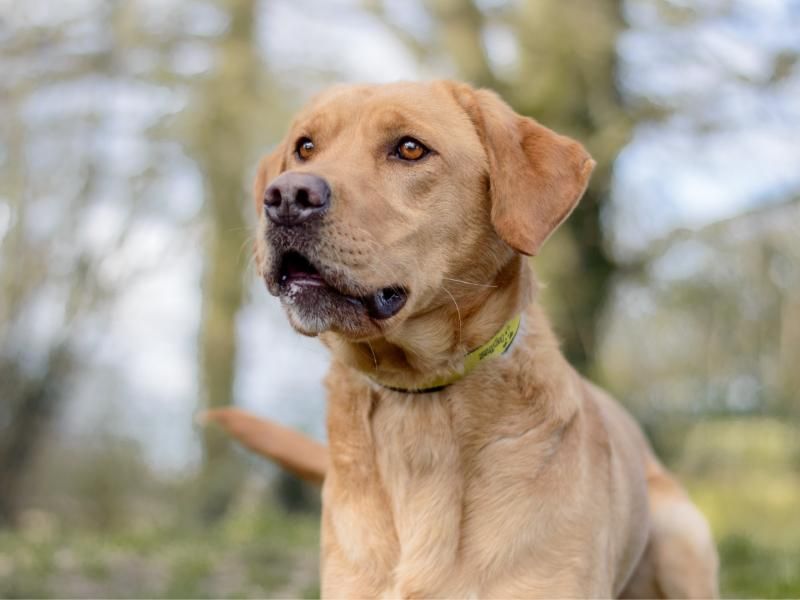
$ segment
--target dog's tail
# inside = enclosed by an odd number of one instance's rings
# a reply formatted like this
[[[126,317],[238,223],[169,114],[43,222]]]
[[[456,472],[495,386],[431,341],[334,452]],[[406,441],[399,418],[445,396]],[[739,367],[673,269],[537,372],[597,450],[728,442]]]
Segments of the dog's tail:
[[[198,421],[202,424],[215,423],[246,448],[275,462],[289,472],[305,480],[319,485],[323,482],[328,463],[327,447],[293,429],[288,428],[266,419],[261,418],[236,408],[219,408],[202,412],[198,416]]]

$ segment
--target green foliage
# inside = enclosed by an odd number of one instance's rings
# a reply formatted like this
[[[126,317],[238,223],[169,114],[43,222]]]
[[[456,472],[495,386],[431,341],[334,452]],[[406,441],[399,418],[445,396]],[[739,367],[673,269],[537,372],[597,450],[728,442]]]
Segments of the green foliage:
[[[759,544],[741,535],[732,535],[724,538],[719,542],[720,559],[723,566],[721,577],[721,588],[725,597],[746,598],[762,597],[767,598],[800,598],[800,551],[796,545],[794,549],[783,551],[768,545]]]
[[[0,598],[42,597],[151,597],[155,598],[278,597],[312,597],[318,594],[318,568],[319,522],[317,515],[285,514],[266,507],[259,512],[238,511],[211,527],[165,527],[142,532],[124,528],[103,532],[57,525],[50,514],[39,514],[37,518],[49,524],[33,523],[16,531],[0,531]]]
[[[800,471],[797,467],[796,460],[800,439],[797,435],[799,423],[765,418],[731,418],[698,422],[687,427],[680,457],[671,466],[688,487],[694,500],[708,518],[718,543],[721,561],[721,589],[725,597],[763,597],[767,598],[800,597]]]

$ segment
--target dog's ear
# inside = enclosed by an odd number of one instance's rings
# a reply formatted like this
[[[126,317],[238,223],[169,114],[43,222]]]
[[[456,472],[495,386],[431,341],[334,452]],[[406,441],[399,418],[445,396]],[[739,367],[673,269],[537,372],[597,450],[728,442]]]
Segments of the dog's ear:
[[[454,94],[473,122],[487,153],[490,185],[492,223],[501,238],[517,251],[527,255],[535,255],[552,232],[568,217],[584,193],[595,163],[582,145],[543,126],[534,120],[517,114],[496,93],[486,90],[473,90],[470,86],[454,84]]]
[[[263,209],[264,193],[269,182],[282,172],[285,167],[285,155],[283,142],[269,154],[261,158],[256,169],[256,174],[253,186],[253,196],[256,210],[259,214]]]

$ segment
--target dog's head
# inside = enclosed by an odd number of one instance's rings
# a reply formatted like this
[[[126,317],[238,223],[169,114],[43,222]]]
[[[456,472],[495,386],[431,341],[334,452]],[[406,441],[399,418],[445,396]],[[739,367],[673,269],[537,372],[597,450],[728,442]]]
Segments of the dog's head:
[[[320,95],[296,117],[285,140],[259,164],[254,190],[259,219],[255,260],[270,292],[280,298],[293,327],[308,336],[331,330],[353,340],[367,340],[385,335],[413,316],[423,314],[452,299],[447,285],[486,286],[516,253],[535,255],[548,236],[572,211],[586,187],[594,163],[580,144],[517,114],[494,93],[451,82],[336,87]]]

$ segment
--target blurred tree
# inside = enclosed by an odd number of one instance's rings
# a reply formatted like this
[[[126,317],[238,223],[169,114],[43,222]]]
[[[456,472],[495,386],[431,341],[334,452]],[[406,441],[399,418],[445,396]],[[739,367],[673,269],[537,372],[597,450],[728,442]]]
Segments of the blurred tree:
[[[160,219],[186,226],[185,215],[173,214],[172,198],[164,198],[162,184],[181,170],[181,146],[195,159],[205,185],[206,251],[200,361],[205,404],[214,406],[231,402],[236,358],[236,314],[241,304],[246,225],[243,214],[250,165],[269,136],[270,97],[264,90],[268,78],[255,41],[256,1],[172,4],[156,10],[139,2],[111,4],[96,1],[43,11],[39,2],[0,19],[1,67],[4,75],[0,84],[0,140],[0,257],[0,519],[11,520],[17,509],[17,490],[27,467],[61,400],[67,397],[75,369],[85,367],[92,345],[102,338],[103,320],[123,279],[128,286],[140,270],[129,264],[121,271],[108,265],[131,238]],[[208,516],[222,512],[235,488],[226,477],[236,472],[227,461],[228,445],[209,432],[205,447],[206,482],[217,481],[202,512]],[[172,117],[181,101],[190,105],[179,119]]]
[[[176,119],[159,121],[148,133],[153,139],[178,143],[194,161],[203,183],[203,201],[200,215],[203,237],[202,307],[198,347],[199,353],[200,407],[221,407],[233,403],[237,361],[237,318],[244,299],[244,275],[249,255],[250,224],[244,215],[251,214],[250,190],[251,165],[276,133],[274,129],[283,115],[276,86],[256,40],[261,6],[256,0],[216,0],[165,6],[160,20],[152,19],[153,12],[140,3],[129,4],[127,35],[143,49],[157,52],[158,59],[147,73],[148,80],[167,85],[182,96],[186,107]],[[213,427],[203,430],[203,460],[198,482],[198,517],[212,520],[224,515],[237,491],[244,465],[233,457],[230,441]]]
[[[28,466],[68,390],[76,368],[76,349],[91,336],[93,318],[102,318],[114,288],[98,270],[98,249],[87,242],[82,225],[90,216],[98,190],[101,157],[92,143],[91,133],[106,116],[91,106],[77,106],[69,122],[63,122],[60,115],[42,108],[41,98],[49,93],[70,93],[91,77],[108,77],[114,57],[108,45],[101,44],[91,49],[75,49],[82,16],[68,11],[37,20],[23,11],[17,24],[0,22],[0,39],[4,45],[0,58],[0,114],[0,128],[0,526],[14,523],[20,509],[19,491]],[[99,10],[92,14],[92,25],[113,32],[113,10]],[[122,237],[111,236],[110,244],[120,244]],[[18,26],[28,18],[32,22],[26,27]]]
[[[800,191],[799,154],[795,131],[800,123],[797,99],[800,76],[800,14],[794,1],[772,2],[768,8],[750,0],[686,2],[671,0],[626,0],[623,5],[629,27],[619,41],[619,87],[638,125],[635,140],[627,149],[625,168],[636,169],[623,174],[614,202],[607,208],[605,220],[615,254],[627,266],[636,268],[640,258],[647,257],[648,245],[698,214],[689,205],[712,208],[705,218],[724,217],[767,200],[778,201],[789,199]],[[653,185],[659,178],[667,185]]]
[[[800,200],[766,206],[690,233],[678,232],[652,247],[644,271],[621,278],[615,294],[599,363],[604,378],[621,394],[645,421],[662,428],[668,416],[684,425],[699,415],[770,414],[800,419],[800,379],[795,365],[800,364],[800,284],[800,247],[797,224],[800,220]],[[650,341],[646,346],[630,344],[630,331]]]
[[[623,25],[619,0],[605,0],[588,3],[582,0],[544,0],[516,3],[479,3],[472,0],[425,0],[423,4],[432,22],[433,39],[424,39],[395,20],[387,2],[368,0],[367,7],[382,18],[424,63],[442,55],[450,59],[454,75],[477,85],[496,89],[519,113],[532,116],[548,126],[584,142],[598,164],[585,198],[559,233],[548,243],[537,263],[544,281],[553,285],[543,294],[567,353],[578,369],[586,370],[595,345],[595,326],[606,299],[615,264],[606,243],[601,218],[603,207],[608,198],[614,160],[628,138],[631,126],[616,85],[616,38]]]
[[[551,0],[547,2],[522,2],[521,14],[508,23],[519,23],[515,30],[520,52],[518,80],[512,87],[511,100],[520,112],[534,116],[550,127],[584,142],[597,163],[590,185],[582,201],[549,246],[545,247],[539,265],[545,282],[552,284],[553,293],[544,292],[543,297],[563,339],[566,352],[579,369],[586,370],[592,363],[596,350],[598,321],[607,300],[616,264],[607,241],[602,219],[604,206],[609,200],[614,162],[619,152],[627,142],[633,125],[617,88],[617,63],[616,40],[623,25],[620,0],[607,0],[589,3],[579,0]]]
[[[217,407],[232,404],[236,368],[237,348],[236,320],[243,301],[244,246],[249,236],[243,210],[251,204],[245,200],[245,184],[256,149],[263,139],[257,139],[263,119],[258,116],[269,107],[263,87],[266,69],[260,57],[255,37],[258,3],[254,0],[223,0],[215,5],[223,12],[228,25],[212,43],[214,68],[198,80],[191,90],[191,103],[184,125],[189,152],[196,159],[205,183],[206,238],[202,317],[199,350],[204,406]],[[207,428],[204,433],[204,473],[205,490],[202,511],[205,518],[216,518],[225,512],[236,490],[241,464],[230,459],[232,448],[227,438],[214,428]]]
[[[609,310],[598,374],[652,425],[651,431],[676,446],[666,421],[672,418],[681,428],[698,415],[773,413],[798,418],[800,379],[792,366],[798,361],[798,214],[800,152],[795,140],[800,118],[796,96],[800,81],[800,14],[793,2],[775,2],[768,9],[747,1],[682,3],[672,0],[629,0],[624,4],[631,30],[620,43],[620,86],[645,138],[658,141],[638,168],[637,183],[628,183],[629,198],[617,197],[606,215],[615,252],[624,263]],[[742,213],[695,231],[668,231],[681,212],[687,224],[713,218],[714,213]],[[672,174],[682,178],[669,189],[651,189],[654,173],[667,182]],[[646,348],[630,343],[630,331],[651,341]],[[722,209],[713,206],[722,189],[730,195]],[[686,207],[688,202],[710,209],[704,217]],[[636,142],[629,147],[629,156],[638,152]]]

